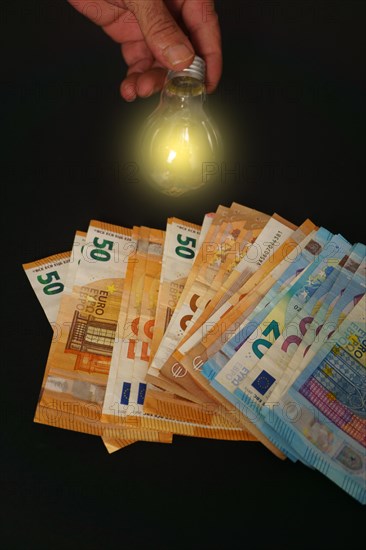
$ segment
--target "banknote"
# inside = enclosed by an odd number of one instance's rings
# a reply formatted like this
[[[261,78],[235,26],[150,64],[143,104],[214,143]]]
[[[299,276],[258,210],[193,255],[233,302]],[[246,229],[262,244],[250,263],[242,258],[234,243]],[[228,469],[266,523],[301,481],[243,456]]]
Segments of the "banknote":
[[[296,312],[291,319],[287,318],[287,322],[283,329],[278,331],[280,333],[261,357],[260,359],[254,359],[254,364],[245,378],[239,385],[237,389],[238,393],[242,391],[246,393],[256,400],[256,406],[261,408],[272,396],[273,391],[276,387],[286,372],[287,366],[299,342],[301,341],[302,335],[306,333],[308,325],[313,319],[313,312],[317,310],[325,299],[333,286],[341,269],[342,259],[338,265],[332,266],[328,269],[324,269],[324,276],[321,272],[321,283],[309,298],[309,292],[305,302],[300,305],[300,311],[296,308]],[[264,375],[270,382],[267,387],[260,387],[258,382]],[[310,284],[313,286],[316,279],[312,277]],[[252,388],[256,388],[258,395],[256,393]]]
[[[125,360],[123,354],[120,360],[121,373],[118,379],[121,387],[117,388],[117,395],[124,395],[124,399],[121,400],[119,414],[126,415],[130,418],[143,415],[143,406],[146,390],[146,375],[150,358],[150,347],[154,328],[156,307],[159,288],[163,247],[165,232],[151,229],[149,232],[146,251],[146,262],[142,280],[142,292],[139,309],[138,316],[133,319],[132,326],[134,337],[132,348],[130,338],[129,356],[133,358],[132,373],[125,371]],[[130,384],[128,397],[123,390],[126,384]]]
[[[309,267],[314,268],[318,265],[320,253],[333,236],[328,230],[321,228],[315,232],[311,232],[300,244],[293,258],[288,263],[287,259],[280,263],[259,286],[259,297],[256,291],[237,303],[217,324],[211,332],[220,340],[216,345],[221,357],[210,360],[209,364],[202,366],[202,373],[208,380],[212,380],[226,364],[264,320],[269,310],[277,304],[294,284],[304,275]]]
[[[309,301],[306,308],[294,319],[292,324],[295,329],[295,335],[293,329],[290,334],[286,330],[286,336],[280,344],[280,338],[265,356],[265,361],[270,360],[274,350],[276,369],[280,364],[284,370],[278,383],[274,385],[273,390],[265,401],[266,406],[261,413],[266,414],[266,408],[272,405],[267,401],[270,396],[270,401],[276,403],[280,397],[292,384],[306,365],[328,337],[335,330],[365,292],[366,282],[365,278],[366,268],[365,254],[366,246],[360,243],[353,246],[352,251],[334,270],[335,281],[327,293],[314,305]],[[334,312],[329,322],[327,320],[332,311]],[[318,297],[316,292],[312,298]],[[327,281],[332,281],[330,276]]]
[[[166,440],[166,434],[150,433],[142,430],[136,431],[122,425],[103,425],[100,419],[111,355],[117,330],[117,323],[125,272],[127,258],[134,250],[131,240],[131,230],[102,222],[92,220],[89,225],[82,256],[78,265],[72,294],[62,296],[57,321],[59,325],[67,328],[51,345],[44,377],[44,381],[35,416],[35,421],[60,427],[108,437],[128,439],[142,438],[151,441]]]
[[[63,327],[58,326],[56,322],[62,294],[65,293],[71,294],[76,273],[77,267],[82,255],[82,248],[85,244],[86,233],[78,230],[75,234],[71,252],[62,253],[27,264],[22,264],[32,287],[54,332],[54,338],[58,338]],[[122,439],[116,440],[106,437],[102,437],[103,442],[109,453],[114,452],[129,445],[135,441]],[[51,284],[57,282],[57,286]]]
[[[272,303],[273,297],[277,295],[281,289],[287,290],[287,286],[297,280],[306,267],[313,263],[325,244],[331,240],[332,234],[324,228],[320,228],[316,233],[316,237],[311,233],[306,241],[305,245],[301,249],[301,253],[296,255],[294,259],[283,272],[281,279],[274,284],[277,286],[277,292],[273,293],[272,299],[268,302],[267,294],[265,304]],[[201,369],[196,369],[192,368],[191,372],[197,383],[208,395],[206,401],[213,399],[221,408],[225,408],[232,413],[232,404],[225,394],[224,396],[212,386],[212,381],[209,376],[206,380],[201,374]],[[253,432],[253,423],[250,422],[247,415],[243,414],[244,407],[237,407],[238,403],[234,403],[238,410],[238,417],[245,427]],[[282,451],[281,443],[274,438],[272,440],[273,433],[265,427],[266,433],[266,443],[269,439],[273,444],[274,440]],[[216,339],[214,351],[222,348],[222,339],[216,335]],[[234,314],[235,306],[232,311],[228,315],[229,321],[227,324],[229,328],[231,327],[230,316]],[[258,432],[262,435],[257,425],[255,431],[256,437],[261,438]],[[333,247],[329,247],[326,254],[330,256],[333,252]],[[202,362],[204,370],[205,365],[201,354],[198,358]],[[242,301],[237,304],[237,308],[242,307]],[[211,348],[205,348],[201,353],[207,352]],[[235,353],[235,344],[232,351]],[[314,266],[319,264],[316,260]],[[243,334],[240,334],[240,338],[243,338]],[[235,316],[233,322],[238,318]],[[263,310],[260,307],[259,311]]]
[[[164,363],[160,368],[162,376],[173,381],[178,378],[180,373],[175,370],[175,362],[171,355],[174,351],[188,329],[210,301],[221,285],[244,255],[251,241],[257,237],[271,217],[256,210],[240,205],[234,204],[231,208],[234,212],[229,214],[229,219],[222,227],[216,242],[216,247],[212,255],[199,255],[196,262],[197,268],[196,277],[190,281],[188,279],[185,288],[185,296],[179,307],[175,311],[177,315],[175,321],[170,324],[164,336],[169,342],[170,353],[165,359]],[[181,377],[180,383],[184,386],[185,377]]]
[[[215,240],[220,233],[221,229],[229,215],[229,208],[222,205],[219,205],[213,217],[205,238],[202,243],[200,249],[200,255],[196,254],[185,283],[184,287],[181,291],[179,299],[175,304],[174,312],[172,316],[156,351],[149,366],[149,373],[155,376],[154,384],[159,385],[160,369],[175,347],[175,342],[177,342],[181,335],[176,333],[176,324],[179,323],[179,311],[184,301],[188,289],[195,278],[201,262],[200,257],[206,257],[210,254],[214,254],[217,250]],[[190,243],[188,234],[186,237],[186,246]],[[166,386],[159,386],[166,390]],[[184,393],[183,397],[187,397]]]
[[[273,428],[303,459],[305,463],[318,470],[338,485],[362,504],[366,504],[366,469],[365,465],[366,429],[366,411],[365,407],[366,369],[366,299],[364,295],[346,317],[338,328],[314,356],[308,365],[281,399],[279,405],[271,411],[268,420]]]
[[[140,268],[145,266],[141,257],[141,249],[137,252],[138,241],[140,236],[141,228],[133,225],[131,238],[134,249],[133,253],[128,256],[120,309],[118,319],[118,336],[114,343],[112,354],[110,367],[104,399],[103,406],[102,420],[109,421],[103,415],[112,415],[115,399],[115,387],[117,383],[117,377],[119,369],[121,351],[123,342],[128,342],[131,335],[131,324],[132,316],[129,322],[127,318],[129,309],[129,304],[133,285],[136,285],[137,280],[134,276],[135,267],[140,259]]]
[[[318,232],[309,230],[306,238],[300,229],[277,250],[275,263],[276,267],[267,271],[265,267],[269,262],[265,262],[259,271],[263,271],[263,278],[256,277],[257,273],[252,277],[257,279],[257,284],[250,285],[251,278],[229,300],[229,304],[225,303],[203,324],[201,330],[196,331],[175,354],[176,359],[197,382],[197,377],[200,385],[209,385],[210,381],[227,362],[235,352],[238,338],[244,337],[245,329],[256,312],[265,311],[269,304],[267,297],[269,290],[274,287],[285,288],[297,277],[314,256],[307,250]],[[331,234],[322,232],[317,238],[317,244],[320,248],[324,242],[322,238]],[[312,244],[310,248],[313,252],[321,250]],[[190,392],[195,393],[195,386],[192,381]],[[207,382],[201,377],[200,373],[207,378]],[[235,343],[230,346],[232,338]]]
[[[103,421],[111,421],[110,416],[121,417],[120,408],[129,403],[132,377],[133,377],[135,358],[135,352],[138,345],[138,326],[141,308],[144,280],[146,268],[149,240],[150,228],[146,227],[133,227],[133,236],[136,242],[136,253],[128,262],[127,271],[130,283],[130,287],[126,289],[128,296],[128,301],[126,315],[124,321],[120,318],[120,323],[123,323],[122,328],[122,337],[119,345],[115,347],[112,357],[112,362],[116,362],[116,368],[114,381],[109,379],[111,382],[111,393],[106,394],[103,407]],[[147,344],[143,350],[141,345],[141,352],[147,359]]]
[[[255,240],[251,243],[242,259],[235,267],[228,277],[221,285],[209,303],[199,316],[195,323],[191,326],[187,334],[183,339],[181,344],[185,341],[218,309],[236,295],[238,300],[243,294],[238,292],[250,281],[255,286],[272,268],[289,254],[291,245],[296,238],[299,243],[301,231],[301,239],[316,226],[308,220],[305,222],[296,230],[292,223],[274,214]],[[290,243],[290,234],[293,240]]]
[[[262,268],[266,265],[265,261],[268,259],[267,265],[274,263],[287,256],[292,246],[296,246],[296,242],[292,241],[286,240],[286,249],[281,250],[282,246],[281,244],[283,236],[293,232],[288,226],[294,227],[290,223],[276,215],[269,220],[264,229],[260,233],[261,240],[258,243],[259,236],[254,242],[255,246],[255,250],[248,254],[248,258],[244,258],[240,263],[249,264],[247,269],[255,271],[256,267],[262,266]],[[154,391],[149,400],[149,389],[147,399],[144,407],[147,411],[184,420],[193,419],[201,419],[206,413],[207,408],[206,403],[203,408],[199,405],[195,408],[184,400],[179,400],[177,396],[173,396],[169,394]],[[303,231],[301,234],[302,237],[315,226],[308,220],[302,226]],[[240,272],[245,270],[240,264],[234,268]],[[300,230],[293,236],[300,240]],[[214,298],[206,308],[203,313],[209,310]],[[254,268],[250,267],[253,262],[257,264]],[[191,395],[187,392],[187,399]],[[274,260],[277,255],[278,260]],[[182,341],[186,341],[184,336]],[[162,383],[162,379],[160,379],[160,384]]]
[[[313,296],[315,292],[320,292],[326,280],[334,271],[334,267],[339,261],[350,249],[350,244],[340,235],[336,235],[304,272],[285,293],[280,293],[280,298],[275,305],[268,308],[265,315],[261,312],[252,322],[256,328],[254,332],[250,331],[250,336],[245,339],[226,364],[211,381],[211,386],[226,399],[246,415],[254,414],[257,427],[281,449],[285,449],[286,453],[290,453],[291,449],[286,449],[286,442],[280,437],[267,425],[260,413],[264,397],[276,382],[276,377],[269,373],[262,365],[262,359],[275,342],[287,328],[295,316]]]
[[[308,219],[281,244],[275,235],[268,243],[263,243],[264,251],[259,257],[253,272],[249,279],[242,283],[241,273],[237,274],[233,272],[218,292],[203,312],[190,331],[190,335],[182,341],[177,349],[183,356],[202,340],[203,335],[209,333],[211,328],[239,302],[252,292],[263,280],[267,282],[260,287],[262,292],[257,292],[257,296],[263,297],[266,292],[294,259],[299,252],[299,244],[311,233],[315,230],[315,225]],[[251,251],[248,252],[249,259],[243,257],[243,262],[251,263]],[[235,282],[236,277],[240,278],[239,285]],[[276,239],[278,248],[274,249],[275,245],[273,244]],[[269,277],[272,271],[276,275]],[[269,223],[276,222],[272,218]]]
[[[131,378],[137,359],[145,370],[149,355],[149,347],[155,320],[156,298],[159,288],[159,281],[161,250],[164,237],[164,232],[150,228],[133,226],[132,237],[137,252],[129,256],[118,322],[122,336],[116,340],[112,354],[110,372],[108,378],[102,413],[102,422],[117,422],[124,416],[123,412],[134,412],[133,405],[135,395],[137,401],[142,401],[146,390],[146,384],[144,380],[140,380],[137,384],[135,380],[130,381],[122,380],[130,370]],[[165,437],[172,438],[172,434],[165,430]],[[144,330],[143,334],[139,333],[141,326]],[[151,262],[151,257],[154,257],[155,261]],[[132,422],[135,427],[136,422]]]
[[[146,373],[149,357],[152,332],[154,326],[161,267],[164,235],[162,231],[145,228],[145,233],[140,229],[136,257],[130,258],[127,268],[126,281],[131,280],[130,290],[126,289],[129,294],[129,308],[127,312],[124,336],[125,342],[117,343],[114,347],[112,357],[112,365],[115,358],[115,353],[118,353],[118,371],[114,384],[114,393],[104,399],[102,420],[110,421],[110,415],[124,418],[126,422],[132,425],[184,435],[239,440],[255,440],[248,432],[230,422],[222,419],[208,410],[205,418],[187,420],[180,422],[177,418],[146,411],[144,407],[146,396],[153,386],[146,384]]]
[[[71,252],[58,253],[46,258],[23,264],[23,268],[27,276],[33,290],[49,322],[53,326],[57,319],[61,296],[64,290],[66,282],[67,272],[70,264]]]
[[[204,407],[180,398],[173,394],[153,386],[147,389],[143,407],[145,413],[140,419],[141,424],[147,427],[158,430],[168,430],[175,434],[203,438],[242,441],[257,441],[256,437],[236,420],[235,414],[231,415],[224,411],[217,411],[215,406],[213,408],[211,402],[207,402]]]
[[[249,338],[238,347],[232,357],[211,382],[217,391],[223,390],[226,397],[231,399],[234,404],[239,400],[245,402],[248,407],[256,410],[263,402],[263,397],[275,383],[274,368],[271,375],[266,369],[265,356],[282,334],[291,332],[291,323],[296,314],[304,309],[313,296],[317,297],[326,287],[327,280],[334,272],[336,266],[346,253],[347,255],[351,247],[350,243],[340,235],[336,235],[329,242],[328,246],[324,248],[317,258],[286,292],[282,295],[280,300],[268,309],[265,316],[262,312],[252,319],[252,323],[256,328]],[[281,369],[281,363],[275,374],[280,377]],[[262,359],[265,364],[262,369]]]
[[[268,220],[263,229],[251,226],[250,221],[247,225],[250,238],[250,241],[245,253],[240,261],[230,273],[226,281],[220,284],[219,290],[216,290],[215,283],[215,278],[210,289],[206,294],[207,299],[203,300],[208,304],[203,308],[198,304],[190,326],[186,331],[183,337],[177,347],[165,363],[162,372],[164,372],[166,368],[170,368],[176,375],[181,372],[186,375],[179,378],[179,382],[188,392],[192,384],[189,373],[179,361],[182,351],[182,346],[195,334],[200,337],[204,314],[208,311],[206,318],[210,318],[209,312],[215,311],[215,304],[220,303],[221,297],[225,295],[228,299],[233,296],[234,292],[240,289],[266,261],[270,261],[273,255],[274,250],[277,250],[290,236],[294,231],[295,226],[286,220],[276,214]],[[246,234],[245,238],[249,238]]]
[[[140,342],[139,335],[139,328],[144,289],[144,285],[149,252],[151,228],[146,227],[134,228],[137,245],[136,257],[128,262],[127,272],[130,280],[129,288],[125,288],[128,295],[128,301],[123,330],[123,336],[119,346],[114,349],[117,368],[111,394],[105,399],[103,409],[103,419],[108,420],[108,415],[113,415],[117,417],[126,417],[129,411],[134,412],[133,407],[135,400],[131,398],[131,386],[134,392],[138,375],[133,368],[137,365],[136,356],[140,359],[140,368],[148,363],[149,355],[149,343],[145,338]],[[142,399],[147,387],[141,379],[137,384],[141,383],[140,395]],[[158,264],[160,266],[162,241],[160,240]],[[137,397],[136,404],[142,400]]]
[[[206,215],[202,225],[202,231],[200,226],[186,222],[177,218],[169,218],[166,227],[166,237],[164,245],[160,283],[156,313],[156,317],[151,345],[150,359],[148,371],[146,374],[146,381],[154,384],[159,372],[153,364],[153,359],[172,316],[187,279],[190,270],[199,247],[199,243],[202,233],[206,234],[212,221],[212,216]],[[174,392],[174,387],[170,384],[166,384],[163,388]]]

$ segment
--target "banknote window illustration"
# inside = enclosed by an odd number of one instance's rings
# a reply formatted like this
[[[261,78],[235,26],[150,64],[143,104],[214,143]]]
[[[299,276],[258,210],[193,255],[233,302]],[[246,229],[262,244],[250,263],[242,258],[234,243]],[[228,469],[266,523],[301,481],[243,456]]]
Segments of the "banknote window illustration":
[[[74,370],[87,370],[104,372],[109,367],[105,365],[104,358],[112,355],[117,326],[116,323],[107,319],[100,320],[91,315],[84,315],[76,311],[74,315],[67,342],[66,341],[65,352],[77,354]],[[85,356],[85,353],[94,355],[91,357]]]
[[[307,244],[306,248],[311,254],[316,255],[320,253],[321,252],[321,248],[320,244],[315,241],[316,240],[312,240]]]
[[[318,409],[336,425],[360,443],[364,443],[365,437],[365,407],[364,403],[365,393],[362,389],[362,380],[364,376],[364,368],[358,364],[346,350],[334,346],[328,355],[300,389],[300,393],[310,401],[316,405]]]

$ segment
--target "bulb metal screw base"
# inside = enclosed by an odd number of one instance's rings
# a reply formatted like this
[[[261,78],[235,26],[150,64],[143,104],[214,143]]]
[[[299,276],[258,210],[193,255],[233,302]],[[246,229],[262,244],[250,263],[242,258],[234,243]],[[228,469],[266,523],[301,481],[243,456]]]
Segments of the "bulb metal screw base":
[[[167,80],[170,80],[176,77],[181,76],[189,76],[198,80],[201,82],[204,82],[206,69],[206,64],[204,60],[199,56],[195,56],[195,57],[191,65],[186,68],[179,71],[169,70],[167,74]]]

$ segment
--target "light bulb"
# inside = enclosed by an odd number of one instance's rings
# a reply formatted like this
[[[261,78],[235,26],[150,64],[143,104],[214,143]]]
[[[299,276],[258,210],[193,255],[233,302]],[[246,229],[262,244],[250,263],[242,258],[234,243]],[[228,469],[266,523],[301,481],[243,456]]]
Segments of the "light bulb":
[[[222,154],[222,140],[214,122],[204,109],[203,105],[206,98],[206,91],[204,82],[205,74],[205,61],[196,55],[193,62],[188,68],[181,71],[168,71],[166,79],[160,97],[159,105],[148,118],[141,134],[138,147],[139,164],[144,178],[154,187],[166,195],[178,196],[209,183],[217,172],[215,168],[220,161]]]

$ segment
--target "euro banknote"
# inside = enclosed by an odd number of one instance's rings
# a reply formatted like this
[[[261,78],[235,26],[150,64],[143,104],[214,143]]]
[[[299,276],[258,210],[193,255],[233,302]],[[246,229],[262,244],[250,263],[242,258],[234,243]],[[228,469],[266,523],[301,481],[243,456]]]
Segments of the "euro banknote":
[[[82,252],[82,248],[85,244],[86,233],[78,230],[76,230],[74,239],[71,251],[54,255],[22,265],[25,271],[32,287],[53,330],[53,339],[57,339],[64,328],[56,324],[62,293],[71,293],[79,260],[81,259]],[[131,440],[117,439],[102,437],[103,443],[109,452],[114,452],[121,449],[135,442]]]
[[[244,338],[245,328],[257,311],[264,311],[271,301],[268,297],[269,290],[275,289],[273,296],[277,295],[280,288],[284,288],[292,282],[310,262],[313,256],[307,249],[309,243],[313,243],[316,231],[312,231],[302,240],[303,232],[291,238],[290,252],[266,275],[266,270],[263,279],[258,281],[258,284],[245,291],[246,284],[236,294],[225,303],[203,324],[201,329],[191,336],[181,347],[175,351],[175,358],[190,374],[196,383],[207,386],[214,377],[236,351],[236,347],[241,338]],[[323,237],[329,237],[328,231],[318,236],[317,244],[320,248],[311,245],[310,249],[320,251]],[[195,393],[195,386],[193,382],[189,390]],[[280,247],[279,252],[280,259],[283,255]],[[244,295],[241,298],[241,291]],[[288,250],[287,245],[284,250]]]
[[[259,227],[252,228],[253,222],[249,219],[246,225],[249,233],[250,241],[241,259],[223,282],[220,278],[216,292],[214,283],[206,294],[203,307],[198,304],[190,325],[177,347],[166,361],[162,369],[163,375],[168,369],[175,377],[179,377],[181,386],[186,388],[188,392],[191,385],[189,373],[179,362],[182,347],[191,336],[200,332],[204,321],[204,315],[208,310],[206,317],[212,324],[212,315],[219,302],[224,298],[224,303],[228,303],[229,298],[244,285],[265,262],[271,260],[274,251],[284,243],[293,232],[295,228],[293,224],[275,214],[267,222],[262,229],[256,220],[254,224]],[[185,376],[177,376],[182,373]]]
[[[222,224],[215,241],[209,243],[210,247],[209,254],[204,242],[202,246],[202,253],[198,255],[194,265],[196,270],[194,278],[188,279],[185,288],[184,295],[175,310],[174,318],[169,325],[163,339],[170,352],[165,358],[164,362],[160,367],[161,375],[168,379],[174,381],[179,373],[175,370],[174,363],[169,362],[169,357],[183,337],[189,326],[210,301],[221,285],[244,255],[252,238],[256,238],[269,219],[268,215],[261,212],[234,204],[230,210],[227,221]]]
[[[318,470],[333,481],[362,504],[366,504],[366,467],[365,463],[366,429],[365,412],[366,362],[365,358],[366,348],[366,300],[364,295],[334,333],[314,356],[308,365],[281,399],[279,405],[271,411],[268,420],[276,432],[289,443],[303,459],[305,463]]]
[[[320,287],[322,282],[331,274],[334,268],[334,263],[340,260],[349,248],[349,243],[341,236],[334,236],[318,256],[294,282],[289,289],[279,293],[277,300],[271,301],[265,312],[259,312],[252,318],[251,327],[238,347],[234,347],[235,351],[227,363],[216,375],[211,381],[211,386],[242,413],[244,417],[253,414],[257,425],[264,434],[282,450],[289,453],[285,443],[263,420],[257,412],[262,403],[262,397],[277,380],[261,366],[261,359],[281,335],[295,315]]]
[[[126,259],[134,250],[130,229],[92,220],[89,225],[82,256],[78,264],[71,294],[62,296],[56,324],[66,328],[57,339],[51,343],[41,392],[35,415],[35,421],[87,433],[115,438],[130,439],[141,438],[150,441],[166,441],[170,438],[151,431],[136,431],[120,424],[101,424],[101,412],[108,375],[111,355],[117,330],[117,322],[126,266]]]
[[[357,243],[348,257],[334,269],[335,281],[320,304],[316,304],[308,314],[302,313],[295,321],[294,325],[298,327],[297,334],[287,335],[285,340],[281,346],[286,367],[278,383],[274,388],[271,395],[271,401],[276,403],[280,397],[292,384],[314,355],[321,347],[326,340],[338,327],[341,322],[361,298],[365,292],[366,281],[365,277],[366,269],[365,253],[366,247],[362,243]]]
[[[164,292],[165,288],[160,285],[163,248],[169,247],[171,242],[176,246],[176,239],[165,239],[164,232],[148,228],[134,228],[137,244],[136,255],[129,258],[126,275],[126,281],[122,297],[122,303],[127,305],[127,310],[121,307],[119,323],[123,323],[123,338],[115,344],[112,355],[112,367],[109,375],[106,394],[104,399],[102,421],[109,422],[122,417],[126,424],[187,435],[214,438],[242,440],[255,440],[251,434],[218,415],[213,415],[208,412],[204,418],[178,418],[145,409],[145,395],[153,387],[147,383],[146,375],[151,351],[151,344],[159,292]],[[187,227],[190,234],[193,228],[180,222],[167,227],[168,236],[171,229],[181,235],[181,242],[186,240],[182,231]],[[171,394],[163,391],[165,405],[171,402]],[[116,371],[112,370],[116,364]]]

